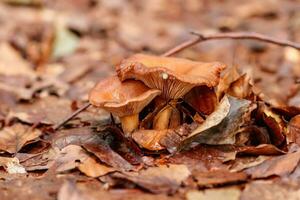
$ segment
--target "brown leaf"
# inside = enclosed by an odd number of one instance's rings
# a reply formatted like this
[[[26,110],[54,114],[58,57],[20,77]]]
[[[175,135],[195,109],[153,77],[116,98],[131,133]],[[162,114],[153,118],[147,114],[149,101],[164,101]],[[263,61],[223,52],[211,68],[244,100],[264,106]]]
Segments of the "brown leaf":
[[[254,146],[245,146],[237,147],[236,150],[237,150],[239,154],[256,155],[279,155],[287,153],[279,149],[275,146],[270,144],[260,144],[262,145]]]
[[[137,172],[127,172],[122,174],[118,173],[113,176],[129,180],[146,189],[154,193],[174,193],[178,189],[182,182],[188,178],[191,173],[185,165],[176,165],[170,164],[172,165],[160,165],[157,167],[153,167]]]
[[[200,125],[182,142],[181,147],[188,147],[192,143],[220,144],[233,144],[235,141],[235,135],[242,125],[244,125],[248,119],[250,108],[250,101],[246,100],[240,100],[229,96],[225,96],[220,103],[216,109],[212,114],[208,116],[206,120]]]
[[[256,166],[262,163],[270,157],[266,156],[260,156],[256,157],[243,157],[235,159],[230,168],[231,173],[232,172],[238,172],[248,168]]]
[[[259,165],[248,169],[244,171],[248,174],[253,178],[265,178],[274,175],[281,176],[290,174],[295,168],[297,165],[300,159],[300,152],[298,149],[298,151],[284,155],[275,157],[272,157]]]
[[[233,66],[228,68],[224,71],[224,74],[220,80],[219,85],[217,87],[217,91],[216,93],[219,100],[222,96],[223,96],[225,92],[229,87],[231,83],[237,80],[240,76],[240,75],[236,67]]]
[[[95,198],[90,197],[88,194],[81,191],[77,188],[75,183],[68,181],[63,184],[58,193],[58,195],[57,199],[60,200],[67,200],[65,199],[72,200],[95,200]]]
[[[287,141],[288,145],[290,143],[295,143],[299,145],[300,145],[300,115],[296,115],[296,116],[292,118],[288,124],[287,129],[288,129],[287,133],[286,137],[287,135]]]
[[[88,158],[81,162],[78,166],[78,168],[81,172],[90,177],[94,177],[94,178],[102,176],[114,171],[116,171],[111,167],[109,167],[96,161],[96,159],[92,157],[88,157]]]
[[[285,141],[285,135],[284,130],[285,132],[285,126],[284,122],[279,115],[275,113],[263,103],[261,103],[260,102],[258,111],[257,116],[258,119],[263,121],[268,128],[269,130],[270,138],[272,142],[275,146],[279,146],[281,144]]]
[[[17,106],[10,112],[9,117],[11,118],[15,117],[21,120],[22,121],[33,124],[39,123],[50,124],[56,124],[62,121],[65,117],[70,115],[71,113],[71,103],[69,100],[60,98],[59,100],[58,98],[51,96],[44,98],[38,100],[33,103],[29,104],[20,104]]]
[[[207,187],[215,185],[219,185],[244,181],[248,180],[247,179],[247,174],[243,172],[231,172],[227,170],[211,170],[213,171],[205,172],[200,172],[202,171],[197,172],[193,172],[193,176],[196,181],[198,186],[203,187]]]
[[[134,168],[131,164],[118,154],[114,151],[111,148],[111,147],[102,140],[98,138],[91,138],[83,144],[83,147],[91,153],[93,154],[103,162],[110,166],[111,166],[120,171],[124,171],[133,170]]]
[[[238,78],[238,79],[231,83],[229,87],[226,92],[227,94],[237,98],[244,99],[254,100],[254,96],[253,92],[252,85],[250,82],[250,78],[248,74],[246,73]]]
[[[189,200],[206,200],[204,199],[211,200],[215,200],[219,199],[226,200],[239,200],[240,195],[241,191],[236,187],[232,188],[227,188],[213,189],[209,189],[202,191],[196,190],[188,191],[186,195],[186,199]]]
[[[89,156],[82,147],[74,145],[69,145],[64,148],[55,155],[53,159],[53,162],[49,163],[50,168],[52,166],[53,166],[57,172],[63,172],[74,169],[81,163],[85,161],[85,160],[89,158]]]
[[[19,151],[25,144],[33,140],[38,138],[41,134],[41,131],[37,129],[34,129],[29,126],[24,125],[20,124],[15,124],[14,126],[8,127],[3,128],[0,132],[0,149],[6,151],[10,153],[15,153]]]
[[[195,170],[205,172],[205,171],[209,171],[213,169],[217,170],[218,169],[226,169],[229,167],[226,165],[222,163],[235,159],[236,152],[234,148],[231,146],[222,145],[218,146],[199,145],[187,151],[185,151],[179,152],[161,161],[163,162],[179,164],[184,164],[189,167],[191,171]]]
[[[167,131],[173,131],[171,130],[165,129],[167,130],[139,130],[135,131],[132,135],[132,137],[141,147],[149,150],[156,151],[161,150],[166,148],[160,144],[161,139],[169,132]]]
[[[20,75],[31,78],[32,80],[36,76],[34,72],[27,61],[22,58],[17,51],[12,48],[9,44],[5,43],[1,43],[0,46],[1,55],[0,56],[0,74],[9,76],[16,75]]]
[[[242,193],[240,199],[243,200],[255,200],[263,198],[263,199],[267,200],[282,199],[295,200],[299,200],[300,193],[299,189],[287,184],[282,184],[272,181],[254,181],[256,182],[249,183],[246,187],[244,191]]]
[[[84,143],[88,140],[94,137],[96,135],[95,134],[91,128],[86,126],[87,127],[76,128],[61,130],[56,132],[56,134],[52,135],[53,136],[49,139],[51,142],[52,146],[57,147],[60,149],[61,149],[69,145],[80,145]]]
[[[190,92],[189,92],[186,94],[184,98],[186,102],[192,106],[197,112],[207,115],[211,114],[215,109],[217,105],[218,102],[216,94],[213,88],[209,88],[204,86],[201,86],[193,88]]]

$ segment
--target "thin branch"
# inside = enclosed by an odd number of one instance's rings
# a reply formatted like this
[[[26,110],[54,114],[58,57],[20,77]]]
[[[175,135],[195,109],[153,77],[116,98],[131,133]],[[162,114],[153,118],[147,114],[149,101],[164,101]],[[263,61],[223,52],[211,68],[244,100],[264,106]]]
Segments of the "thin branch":
[[[92,105],[90,104],[92,103],[88,103],[84,105],[78,109],[73,113],[64,119],[64,120],[54,127],[55,132],[57,130],[65,124],[75,117],[80,113],[85,110]]]
[[[170,56],[175,54],[198,43],[210,40],[230,39],[247,40],[256,40],[273,44],[281,46],[287,46],[300,50],[300,43],[298,43],[287,40],[280,39],[253,32],[231,32],[227,33],[207,34],[203,34],[195,32],[191,32],[192,34],[196,36],[197,37],[182,43],[163,54],[162,56]]]

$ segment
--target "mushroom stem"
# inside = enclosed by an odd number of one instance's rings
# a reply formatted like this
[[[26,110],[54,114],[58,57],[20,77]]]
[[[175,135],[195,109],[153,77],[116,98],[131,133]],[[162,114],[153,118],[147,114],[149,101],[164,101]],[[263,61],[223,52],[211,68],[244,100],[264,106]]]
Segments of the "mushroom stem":
[[[139,119],[139,115],[137,114],[132,114],[134,115],[123,116],[125,117],[120,117],[120,120],[122,125],[122,129],[125,134],[125,135],[129,136],[137,127],[138,129]]]
[[[169,126],[170,119],[173,109],[174,109],[173,106],[177,104],[175,103],[178,101],[174,101],[169,103],[172,105],[166,105],[155,117],[153,123],[153,128],[156,130],[163,130],[168,128]]]

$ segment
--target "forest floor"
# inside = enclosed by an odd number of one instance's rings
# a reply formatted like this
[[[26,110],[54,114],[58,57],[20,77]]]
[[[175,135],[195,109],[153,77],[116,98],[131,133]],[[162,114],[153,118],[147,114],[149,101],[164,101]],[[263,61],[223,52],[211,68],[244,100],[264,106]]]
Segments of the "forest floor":
[[[120,131],[118,119],[114,125],[109,113],[101,109],[91,106],[61,127],[54,129],[67,117],[88,102],[88,94],[97,82],[115,74],[115,67],[125,58],[140,52],[161,55],[177,45],[194,37],[190,32],[195,31],[202,33],[235,32],[239,31],[260,33],[276,38],[300,42],[300,0],[294,0],[239,0],[202,0],[154,0],[148,1],[102,0],[2,0],[0,4],[0,164],[0,199],[44,200],[115,199],[226,199],[230,200],[285,199],[300,200],[300,51],[290,47],[285,47],[254,40],[213,40],[199,43],[172,56],[204,62],[218,61],[227,64],[227,69],[221,74],[220,83],[225,101],[215,98],[215,104],[208,99],[203,103],[207,106],[213,105],[213,111],[204,116],[197,115],[200,128],[208,136],[195,145],[192,137],[183,138],[185,147],[180,151],[173,151],[168,141],[147,149],[147,137],[128,138]],[[213,129],[202,127],[201,123],[210,123],[219,130],[220,138]],[[222,115],[221,121],[215,122]]]

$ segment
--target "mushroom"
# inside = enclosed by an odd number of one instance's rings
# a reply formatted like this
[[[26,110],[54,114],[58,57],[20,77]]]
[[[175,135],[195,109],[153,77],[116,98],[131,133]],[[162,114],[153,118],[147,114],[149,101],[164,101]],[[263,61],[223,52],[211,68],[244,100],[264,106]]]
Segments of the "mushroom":
[[[121,81],[129,79],[134,79],[142,81],[147,87],[158,89],[162,91],[161,96],[166,102],[172,101],[174,105],[175,101],[182,97],[193,88],[197,86],[204,86],[211,88],[218,85],[221,71],[227,67],[223,64],[218,62],[197,62],[185,59],[179,58],[165,57],[141,54],[136,54],[122,61],[121,64],[116,67],[117,74]],[[168,126],[171,106],[167,105],[168,108],[166,108],[156,116],[154,128],[159,121],[160,123],[158,129],[167,128]]]
[[[122,128],[125,134],[127,135],[129,134],[138,127],[139,119],[139,114],[143,108],[147,105],[157,96],[161,94],[160,90],[147,88],[147,86],[140,81],[133,80],[129,80],[122,82],[119,80],[117,76],[112,76],[100,82],[93,88],[89,94],[89,100],[92,105],[102,108],[111,113],[119,117],[121,122]]]

